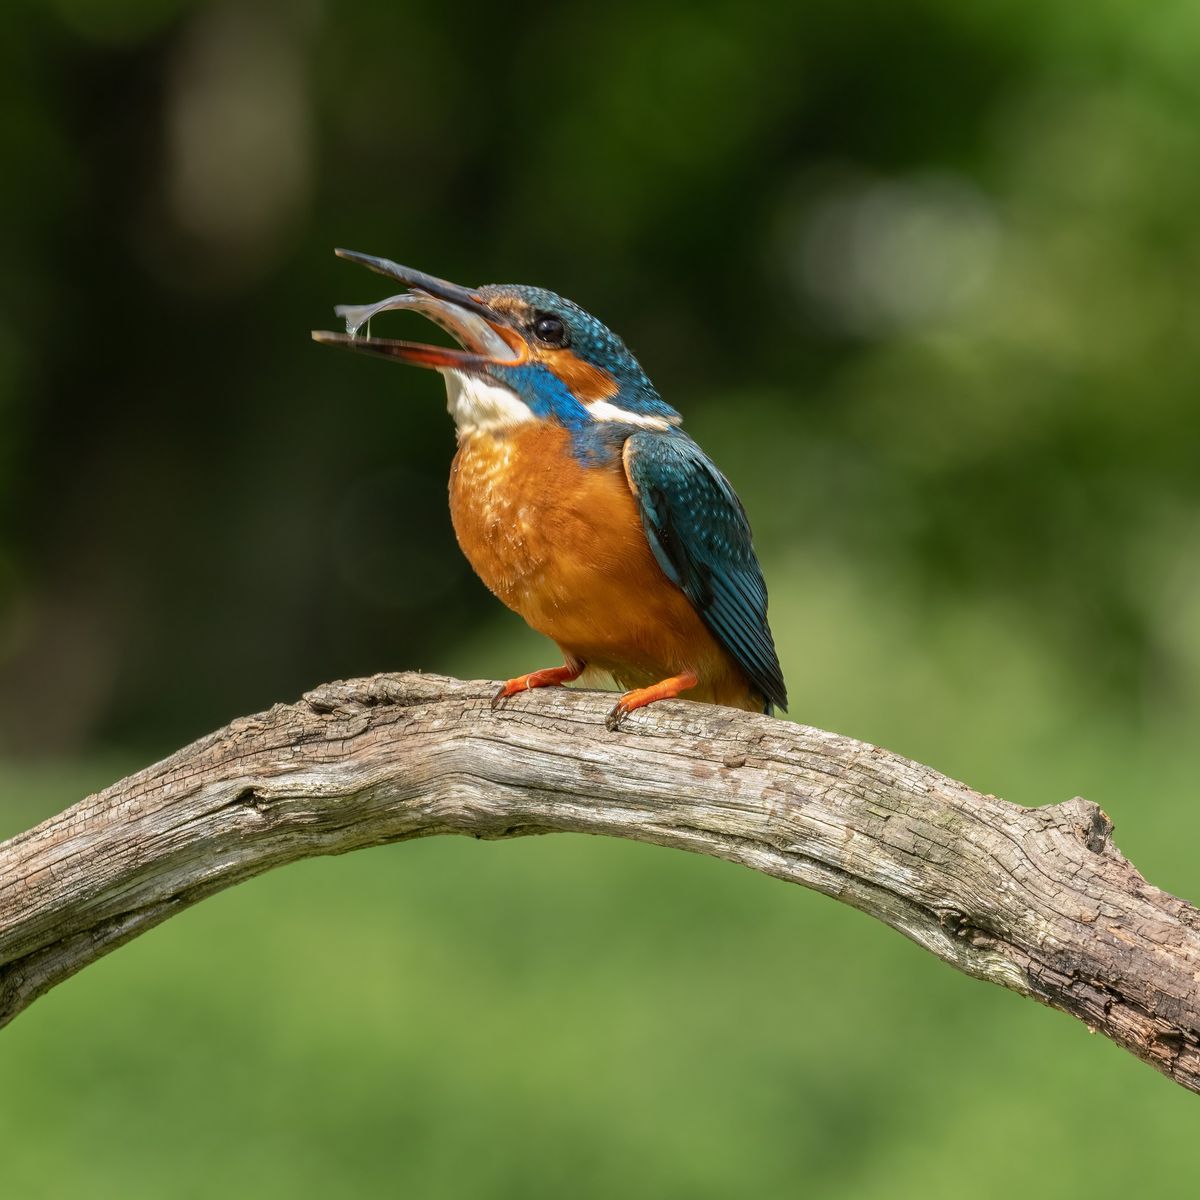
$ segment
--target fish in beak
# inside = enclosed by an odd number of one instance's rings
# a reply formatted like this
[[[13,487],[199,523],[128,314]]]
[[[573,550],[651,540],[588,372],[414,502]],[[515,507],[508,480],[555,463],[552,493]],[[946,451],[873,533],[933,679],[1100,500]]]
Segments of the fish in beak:
[[[369,305],[338,305],[334,312],[346,322],[346,333],[312,330],[313,341],[431,369],[482,372],[490,366],[515,366],[524,360],[525,341],[503,316],[491,308],[478,293],[386,259],[337,248],[335,254],[404,284],[408,291]],[[458,342],[461,350],[402,340],[362,336],[358,333],[376,314],[393,310],[412,310],[435,322]]]

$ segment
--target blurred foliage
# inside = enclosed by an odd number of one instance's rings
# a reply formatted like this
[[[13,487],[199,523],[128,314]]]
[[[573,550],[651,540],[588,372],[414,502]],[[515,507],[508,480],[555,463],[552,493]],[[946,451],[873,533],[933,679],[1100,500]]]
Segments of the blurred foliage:
[[[498,617],[452,545],[442,487],[453,440],[434,379],[344,359],[306,343],[336,301],[378,298],[383,282],[330,257],[334,243],[389,255],[468,283],[509,278],[546,284],[583,302],[620,330],[745,494],[766,562],[835,554],[868,583],[930,610],[982,602],[1008,606],[1044,652],[1139,718],[1196,702],[1200,669],[1196,389],[1200,212],[1200,5],[1163,2],[1150,22],[1134,4],[1003,3],[609,5],[527,22],[494,5],[188,3],[184,0],[26,0],[11,8],[1,58],[5,291],[0,330],[0,665],[9,748],[167,742],[331,676],[439,662],[464,629]],[[796,595],[774,584],[774,620],[787,624]],[[797,658],[789,663],[799,712],[811,694]]]
[[[13,830],[183,739],[328,678],[410,666],[494,677],[549,663],[551,651],[487,596],[455,549],[444,498],[453,438],[437,379],[331,353],[308,342],[336,302],[381,299],[387,284],[331,256],[334,244],[386,255],[465,283],[518,280],[561,290],[615,326],[740,490],[754,521],[795,717],[885,744],[1024,804],[1089,795],[1117,818],[1119,844],[1158,884],[1197,897],[1193,735],[1200,712],[1200,291],[1200,4],[1010,0],[577,6],[550,10],[306,0],[13,0],[0,50],[0,741],[11,760],[54,755],[57,767],[0,771],[0,818]],[[1139,1064],[1036,1007],[962,979],[852,912],[717,864],[632,847],[554,840],[513,846],[419,845],[293,868],[205,904],[63,986],[0,1037],[0,1148],[15,1195],[140,1195],[412,1190],[417,1195],[948,1195],[971,1194],[1168,1195],[1195,1102]]]

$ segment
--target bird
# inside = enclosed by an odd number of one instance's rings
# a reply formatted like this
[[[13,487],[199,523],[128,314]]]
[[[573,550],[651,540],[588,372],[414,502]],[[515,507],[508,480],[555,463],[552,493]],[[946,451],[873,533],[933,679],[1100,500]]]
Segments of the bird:
[[[629,714],[657,701],[678,697],[768,714],[787,707],[787,691],[767,616],[767,591],[743,505],[728,480],[682,426],[682,414],[664,401],[622,339],[578,305],[544,288],[522,285],[463,287],[387,259],[338,248],[335,254],[404,285],[405,291],[374,304],[336,307],[347,331],[312,330],[314,341],[440,372],[459,442],[448,482],[451,519],[460,548],[489,591],[560,649],[563,663],[508,679],[494,696],[493,706],[530,689],[576,682],[614,684],[625,692],[605,720],[613,732]],[[452,335],[456,348],[370,336],[370,320],[381,311],[414,310]]]

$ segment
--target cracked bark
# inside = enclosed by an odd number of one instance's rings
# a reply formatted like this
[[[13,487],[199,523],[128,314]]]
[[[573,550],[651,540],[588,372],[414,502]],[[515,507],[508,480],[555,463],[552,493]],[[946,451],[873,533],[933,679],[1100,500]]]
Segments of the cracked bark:
[[[708,854],[820,891],[878,918],[966,974],[1007,987],[1080,1019],[1190,1090],[1200,1091],[1200,912],[1148,883],[1113,845],[1108,816],[1083,798],[1032,810],[979,794],[929,768],[849,738],[733,710],[673,701],[637,714],[614,736],[602,724],[612,696],[554,689],[523,695],[492,711],[493,684],[405,673],[329,684],[298,702],[242,719],[0,845],[0,1026],[84,966],[198,900],[260,872],[297,859],[446,832],[492,838],[565,831],[618,836]]]

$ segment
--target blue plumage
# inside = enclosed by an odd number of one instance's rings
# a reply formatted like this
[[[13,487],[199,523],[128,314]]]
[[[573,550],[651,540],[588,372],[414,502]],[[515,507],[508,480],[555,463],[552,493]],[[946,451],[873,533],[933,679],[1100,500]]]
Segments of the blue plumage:
[[[571,352],[583,361],[600,369],[612,378],[617,388],[617,403],[640,416],[660,418],[673,423],[681,420],[681,414],[662,399],[637,360],[621,338],[600,321],[574,302],[544,288],[525,285],[488,285],[478,290],[482,298],[493,303],[516,299],[533,312],[554,315],[562,321],[569,332]],[[553,386],[543,379],[536,384],[553,392]],[[566,424],[571,422],[573,411],[566,405]]]
[[[752,545],[751,530],[743,507],[731,485],[692,439],[677,429],[662,432],[638,431],[626,438],[624,453],[625,469],[638,500],[646,533],[656,558],[665,573],[686,594],[708,628],[732,656],[766,700],[768,713],[773,705],[786,709],[786,690],[768,622],[766,586]]]

